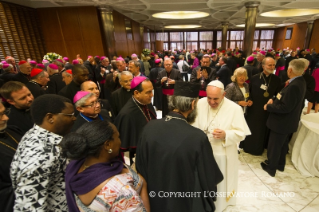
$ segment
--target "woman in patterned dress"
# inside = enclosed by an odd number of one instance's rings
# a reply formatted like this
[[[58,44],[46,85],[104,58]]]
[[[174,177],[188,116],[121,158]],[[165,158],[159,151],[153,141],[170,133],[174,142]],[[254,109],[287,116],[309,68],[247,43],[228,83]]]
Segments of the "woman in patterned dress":
[[[67,167],[65,176],[66,184],[67,203],[70,211],[108,211],[112,212],[131,211],[149,211],[150,209],[146,182],[143,177],[135,172],[128,166],[119,159],[119,151],[121,144],[118,131],[112,123],[106,121],[97,120],[86,123],[75,132],[71,133],[64,137],[61,143],[63,154],[68,158],[72,160]]]

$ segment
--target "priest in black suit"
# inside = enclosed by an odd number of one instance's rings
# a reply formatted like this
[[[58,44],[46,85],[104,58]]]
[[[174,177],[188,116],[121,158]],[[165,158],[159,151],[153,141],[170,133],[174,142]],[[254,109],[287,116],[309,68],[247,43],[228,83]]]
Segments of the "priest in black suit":
[[[243,69],[244,67],[247,71],[248,80],[246,81],[249,83],[252,77],[253,76],[260,73],[258,69],[254,66],[254,58],[253,56],[249,56],[247,59],[247,65],[243,66]]]
[[[271,176],[274,177],[277,171],[275,170],[284,171],[286,160],[286,155],[288,151],[289,135],[297,130],[300,119],[300,112],[306,92],[306,83],[302,75],[306,67],[305,63],[301,60],[297,59],[290,62],[287,72],[289,79],[287,82],[285,87],[277,94],[276,98],[269,100],[267,104],[264,105],[264,110],[270,112],[267,122],[267,126],[270,130],[269,142],[268,146],[267,157],[269,159],[261,163],[262,168]]]
[[[31,105],[34,99],[33,95],[30,91],[23,83],[15,81],[9,81],[4,84],[0,89],[0,93],[3,98],[10,104],[10,111],[8,125],[13,125],[19,128],[23,133],[23,134],[33,127],[34,123],[31,117],[30,110]]]
[[[156,118],[156,113],[151,103],[153,95],[153,87],[151,82],[147,77],[139,76],[132,79],[131,88],[133,91],[133,96],[128,101],[117,116],[114,123],[118,130],[121,136],[121,152],[130,151],[130,163],[133,164],[133,159],[141,134],[144,127],[148,122]]]
[[[1,160],[0,167],[0,197],[1,195],[0,202],[0,207],[2,212],[12,212],[15,198],[11,180],[10,175],[10,168],[12,160],[17,148],[20,141],[23,135],[23,132],[19,130],[16,126],[11,125],[7,126],[9,110],[5,108],[0,101],[0,162]]]
[[[167,96],[169,95],[173,95],[174,91],[174,86],[176,81],[182,81],[182,77],[180,71],[176,69],[173,69],[172,59],[168,58],[164,60],[164,70],[160,71],[158,75],[156,80],[156,84],[158,87],[162,87],[162,117],[165,117],[168,113],[169,112],[168,105]]]
[[[73,102],[73,99],[76,93],[81,90],[80,86],[83,82],[87,81],[89,76],[89,72],[85,66],[78,64],[76,65],[74,65],[72,69],[73,78],[72,82],[64,87],[58,94],[65,97],[69,99]]]
[[[31,65],[27,62],[23,60],[19,62],[19,66],[20,72],[19,72],[15,75],[13,76],[12,80],[14,81],[18,81],[23,83],[26,84],[29,82],[30,78],[31,69]]]
[[[116,90],[112,93],[112,102],[111,100],[113,110],[116,117],[118,114],[125,105],[126,104],[128,100],[132,98],[133,92],[131,89],[131,84],[133,77],[132,73],[128,71],[124,71],[118,75],[119,79],[119,83],[121,84],[121,88],[120,88]]]
[[[33,68],[30,75],[31,79],[26,85],[26,86],[31,92],[34,98],[36,98],[44,94],[46,94],[47,84],[49,80],[50,82],[49,74],[45,71],[41,69]]]

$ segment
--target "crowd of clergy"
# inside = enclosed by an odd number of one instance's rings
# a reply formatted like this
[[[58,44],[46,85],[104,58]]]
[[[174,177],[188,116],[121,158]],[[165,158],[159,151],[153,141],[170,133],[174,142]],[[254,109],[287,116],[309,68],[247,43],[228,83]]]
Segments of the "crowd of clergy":
[[[260,164],[263,170],[274,178],[277,171],[284,172],[289,141],[297,129],[302,113],[308,115],[313,109],[316,114],[319,108],[319,56],[314,49],[257,49],[247,56],[240,48],[222,50],[167,50],[123,57],[89,56],[84,61],[78,53],[73,61],[66,57],[60,59],[37,61],[28,58],[18,61],[9,55],[0,64],[0,150],[0,207],[2,211],[168,211],[223,211],[227,206],[236,204],[236,193],[238,189],[238,155],[242,151],[254,155],[262,155],[267,148],[267,159]],[[128,153],[129,162],[125,163],[124,152]],[[162,119],[157,118],[158,111],[162,111]],[[307,110],[303,110],[307,101]]]

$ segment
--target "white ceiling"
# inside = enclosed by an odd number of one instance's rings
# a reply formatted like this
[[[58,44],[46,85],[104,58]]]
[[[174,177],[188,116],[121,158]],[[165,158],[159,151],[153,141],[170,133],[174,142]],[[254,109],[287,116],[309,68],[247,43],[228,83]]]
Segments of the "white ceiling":
[[[132,19],[152,29],[160,30],[166,25],[191,24],[197,24],[202,25],[202,29],[217,29],[221,27],[221,22],[228,21],[229,23],[229,28],[236,28],[236,25],[245,23],[245,13],[246,9],[244,5],[249,0],[165,0],[3,0],[5,1],[22,5],[34,8],[53,7],[84,6],[109,6]],[[259,0],[260,4],[259,9],[259,13],[282,9],[292,8],[319,9],[319,0]],[[206,12],[210,14],[208,17],[196,19],[173,20],[165,19],[157,19],[152,17],[152,14],[160,12],[173,11],[177,10],[186,11],[192,10]],[[297,17],[279,18],[263,17],[258,15],[257,19],[257,23],[271,23],[275,24],[294,23],[298,23],[316,19],[319,18],[319,13],[316,17],[316,15]]]

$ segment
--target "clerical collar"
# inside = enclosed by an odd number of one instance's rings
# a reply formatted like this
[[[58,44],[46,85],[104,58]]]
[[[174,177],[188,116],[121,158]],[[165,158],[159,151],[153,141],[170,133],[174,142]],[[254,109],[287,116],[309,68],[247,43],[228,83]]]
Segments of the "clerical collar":
[[[146,105],[144,104],[143,104],[140,102],[135,98],[133,97],[135,96],[132,96],[133,98],[139,105],[144,106]]]
[[[122,89],[126,91],[126,92],[130,92],[130,89],[125,89],[122,85]]]
[[[104,120],[100,114],[97,114],[97,116],[95,118],[86,116],[84,114],[80,113],[80,116],[88,122],[90,122],[96,119],[97,118],[98,118],[103,121]]]

